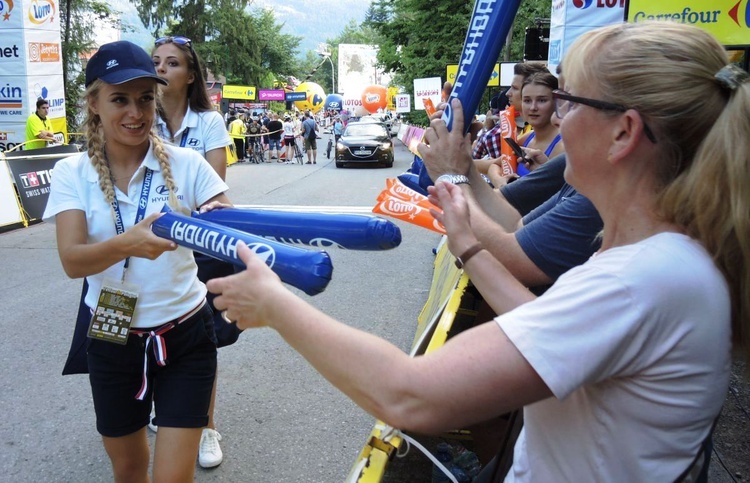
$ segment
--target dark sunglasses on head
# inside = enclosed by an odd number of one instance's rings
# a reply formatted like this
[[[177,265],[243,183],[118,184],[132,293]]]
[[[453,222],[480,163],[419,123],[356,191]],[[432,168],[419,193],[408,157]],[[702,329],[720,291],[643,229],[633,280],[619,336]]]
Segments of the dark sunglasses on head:
[[[166,37],[161,37],[155,41],[155,46],[159,46],[168,43],[172,43],[180,45],[185,45],[192,48],[192,42],[189,38],[182,36],[168,36]]]

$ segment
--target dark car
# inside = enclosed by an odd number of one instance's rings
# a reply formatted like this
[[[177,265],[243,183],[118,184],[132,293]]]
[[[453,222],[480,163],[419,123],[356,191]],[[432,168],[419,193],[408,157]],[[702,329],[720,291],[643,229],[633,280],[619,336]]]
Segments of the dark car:
[[[336,146],[336,167],[340,168],[347,164],[377,164],[392,168],[394,160],[394,149],[390,136],[383,124],[372,122],[352,122],[347,125]]]

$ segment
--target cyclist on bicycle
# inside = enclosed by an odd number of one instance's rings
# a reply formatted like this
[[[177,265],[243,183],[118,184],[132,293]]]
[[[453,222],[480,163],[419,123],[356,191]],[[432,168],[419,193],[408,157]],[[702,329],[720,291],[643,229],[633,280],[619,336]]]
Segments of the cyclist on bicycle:
[[[283,127],[283,137],[285,148],[285,159],[288,163],[292,160],[293,154],[293,146],[295,142],[295,137],[296,133],[294,124],[290,116],[287,113],[284,118]]]
[[[257,163],[263,160],[261,159],[256,159],[255,153],[256,151],[256,146],[259,146],[261,142],[260,133],[261,135],[261,126],[258,121],[257,118],[253,117],[247,127],[247,157],[253,162]]]
[[[341,137],[344,127],[343,122],[342,122],[340,117],[336,115],[336,117],[333,124],[333,129],[334,139],[335,143],[338,143],[340,137]]]

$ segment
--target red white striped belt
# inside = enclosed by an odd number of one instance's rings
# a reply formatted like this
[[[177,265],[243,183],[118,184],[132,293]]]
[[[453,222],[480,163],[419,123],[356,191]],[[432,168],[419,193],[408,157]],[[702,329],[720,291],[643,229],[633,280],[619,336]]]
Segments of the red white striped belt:
[[[136,400],[143,400],[147,394],[148,388],[148,361],[149,347],[153,345],[153,350],[156,363],[160,366],[166,366],[168,361],[166,344],[163,335],[170,330],[185,321],[189,319],[199,312],[207,302],[204,298],[196,307],[187,313],[180,317],[155,328],[149,329],[132,329],[129,333],[141,336],[147,336],[144,351],[143,372],[142,385],[136,396]]]

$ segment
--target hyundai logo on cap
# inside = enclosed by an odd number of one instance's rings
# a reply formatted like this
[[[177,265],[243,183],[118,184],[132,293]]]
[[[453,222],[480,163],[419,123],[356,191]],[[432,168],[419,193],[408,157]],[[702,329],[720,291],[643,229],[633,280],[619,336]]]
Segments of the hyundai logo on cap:
[[[99,79],[108,84],[121,84],[139,78],[151,78],[162,84],[167,85],[167,81],[157,76],[152,59],[148,53],[140,47],[128,41],[116,41],[101,46],[88,62],[86,68],[86,74],[85,87],[89,87],[94,81]]]

